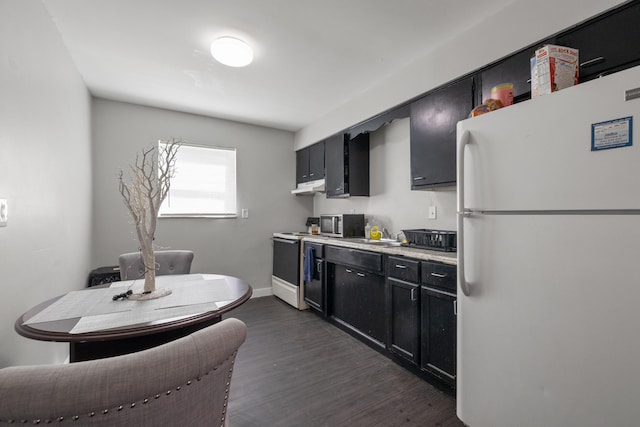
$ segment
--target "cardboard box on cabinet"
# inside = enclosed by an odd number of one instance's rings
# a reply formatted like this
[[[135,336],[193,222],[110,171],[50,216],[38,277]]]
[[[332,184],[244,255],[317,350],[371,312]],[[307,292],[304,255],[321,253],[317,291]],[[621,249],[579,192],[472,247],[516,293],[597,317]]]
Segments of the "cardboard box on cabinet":
[[[578,84],[579,70],[579,50],[568,47],[553,45],[547,45],[535,51],[535,55],[531,60],[531,75],[532,97],[548,94]]]

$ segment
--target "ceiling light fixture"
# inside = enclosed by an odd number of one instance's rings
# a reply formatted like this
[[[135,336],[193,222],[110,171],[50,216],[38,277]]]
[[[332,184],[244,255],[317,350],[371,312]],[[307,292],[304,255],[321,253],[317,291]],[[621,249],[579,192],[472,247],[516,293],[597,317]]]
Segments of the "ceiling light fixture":
[[[233,67],[243,67],[250,64],[253,59],[253,53],[251,48],[242,40],[232,37],[222,37],[213,41],[211,45],[211,54],[216,60],[225,65]]]

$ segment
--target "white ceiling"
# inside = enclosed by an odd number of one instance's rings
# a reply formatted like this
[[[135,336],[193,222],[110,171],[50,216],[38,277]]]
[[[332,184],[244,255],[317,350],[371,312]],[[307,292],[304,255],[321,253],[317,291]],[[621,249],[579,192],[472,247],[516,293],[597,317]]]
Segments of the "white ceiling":
[[[43,0],[89,90],[94,96],[222,118],[294,131],[318,120],[353,97],[359,95],[423,56],[435,46],[483,20],[516,0],[324,0],[318,1],[282,0]],[[210,42],[221,35],[231,35],[247,41],[255,51],[254,63],[245,68],[230,68],[216,62],[209,53]]]

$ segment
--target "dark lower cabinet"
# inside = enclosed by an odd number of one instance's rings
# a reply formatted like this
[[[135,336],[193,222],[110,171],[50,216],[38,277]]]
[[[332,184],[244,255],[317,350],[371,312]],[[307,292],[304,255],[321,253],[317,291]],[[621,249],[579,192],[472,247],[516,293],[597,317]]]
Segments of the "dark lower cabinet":
[[[393,278],[387,278],[390,310],[389,323],[389,350],[417,365],[419,362],[420,338],[420,317],[419,315],[420,289],[419,285],[410,283]]]
[[[343,265],[328,263],[330,283],[332,283],[331,296],[332,316],[339,322],[345,324],[377,346],[384,348],[386,341],[386,327],[385,280],[383,276]]]
[[[442,291],[422,286],[421,291],[421,324],[422,336],[420,368],[436,376],[446,383],[454,387],[456,382],[456,296]]]

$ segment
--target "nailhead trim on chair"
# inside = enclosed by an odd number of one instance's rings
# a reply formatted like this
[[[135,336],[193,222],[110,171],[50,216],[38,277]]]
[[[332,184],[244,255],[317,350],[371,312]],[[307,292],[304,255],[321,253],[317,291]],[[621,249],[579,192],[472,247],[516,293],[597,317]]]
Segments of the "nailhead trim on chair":
[[[237,351],[219,365],[204,374],[206,377],[212,371],[216,370],[230,359],[232,358],[226,385],[221,422],[221,427],[224,427],[224,423],[229,393],[229,388]],[[81,418],[78,414],[68,418],[61,416],[54,420],[60,422],[66,421],[70,419],[75,422]],[[6,420],[0,420],[0,423],[5,423],[12,424],[18,422],[24,424],[28,423],[29,421],[25,419],[19,420],[8,419]],[[53,422],[53,419],[46,419],[43,421],[40,419],[35,419],[30,422],[33,424],[39,424],[42,422],[49,424]],[[125,405],[120,405],[111,409],[121,411],[125,408]],[[110,409],[105,409],[99,412],[106,416],[109,413]],[[96,415],[96,411],[91,411],[86,416],[90,418]],[[132,402],[127,408],[132,409],[136,407],[136,402]],[[167,390],[164,394],[169,397],[172,394],[172,390]],[[143,405],[149,403],[149,397],[142,400]],[[161,396],[161,394],[157,394],[152,397],[158,400]],[[192,380],[188,380],[185,385],[189,386],[192,385]],[[177,386],[175,390],[180,391],[182,386]],[[202,377],[197,377],[195,381],[201,381]]]

